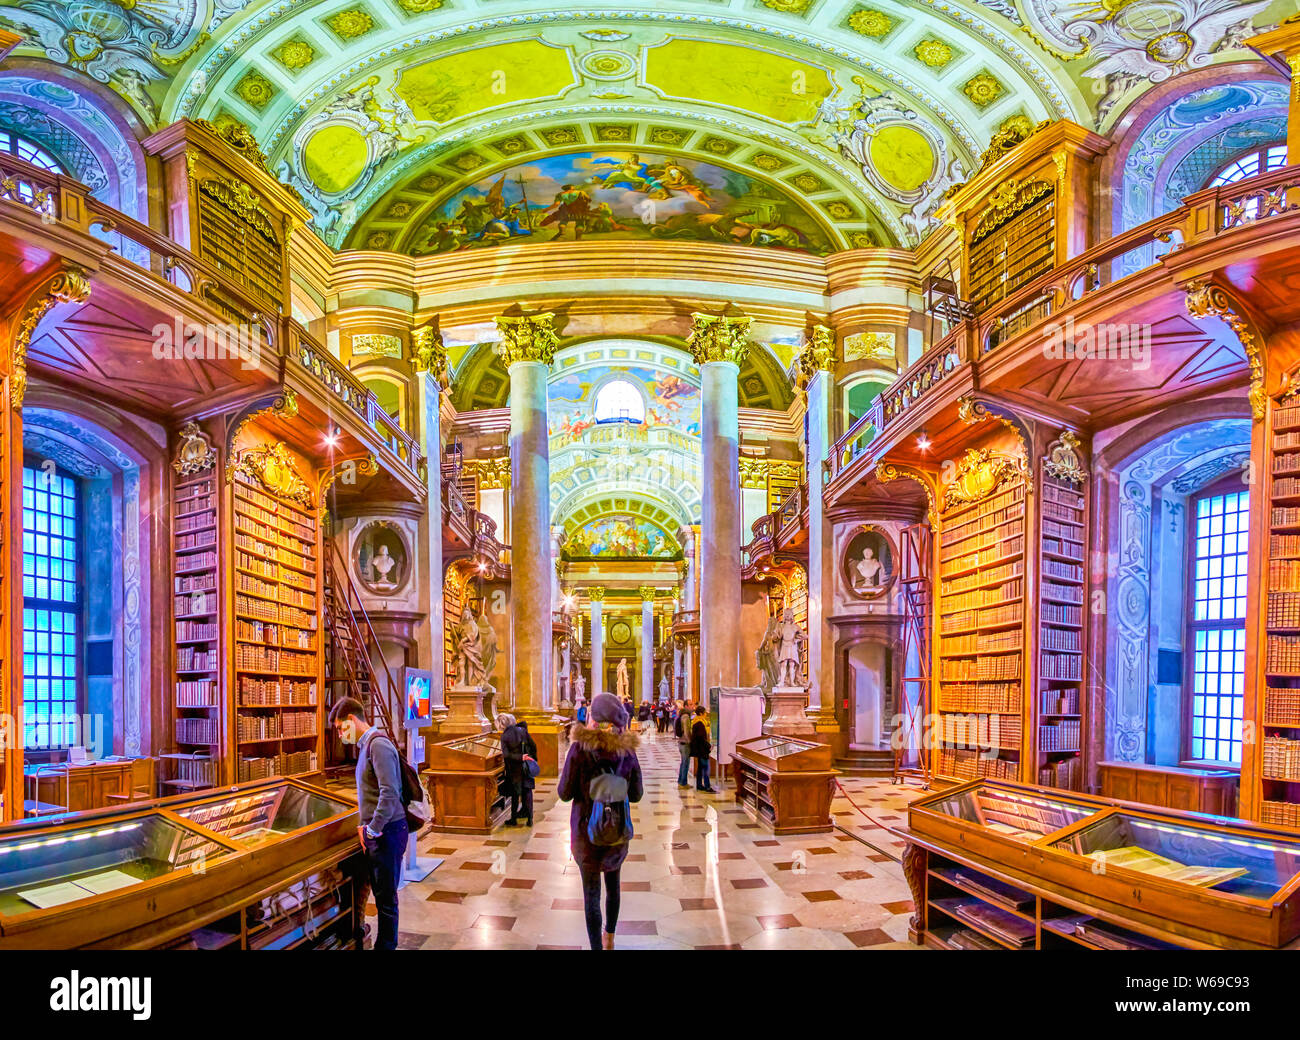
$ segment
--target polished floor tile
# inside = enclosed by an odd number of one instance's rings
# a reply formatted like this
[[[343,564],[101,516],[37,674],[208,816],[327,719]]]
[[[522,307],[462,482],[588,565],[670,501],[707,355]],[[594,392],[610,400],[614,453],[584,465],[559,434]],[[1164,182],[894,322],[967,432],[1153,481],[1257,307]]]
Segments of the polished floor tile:
[[[627,949],[916,949],[906,941],[912,901],[898,862],[904,844],[888,829],[905,821],[907,804],[923,791],[877,779],[841,778],[832,806],[835,832],[775,837],[735,805],[731,788],[718,782],[715,794],[675,786],[678,752],[672,738],[650,736],[640,750],[647,793],[632,812],[636,836],[622,872],[622,902],[616,946]],[[586,949],[587,943],[580,876],[568,848],[569,805],[557,801],[554,782],[543,782],[535,792],[535,828],[504,828],[487,837],[427,833],[420,841],[420,852],[445,860],[424,882],[406,884],[401,893],[400,949]]]

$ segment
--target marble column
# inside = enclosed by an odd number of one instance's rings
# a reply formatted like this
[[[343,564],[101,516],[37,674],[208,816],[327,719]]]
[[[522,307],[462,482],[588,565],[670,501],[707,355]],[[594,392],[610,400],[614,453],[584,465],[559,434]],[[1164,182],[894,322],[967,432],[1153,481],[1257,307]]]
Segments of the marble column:
[[[826,515],[823,488],[825,463],[832,449],[831,409],[834,384],[834,333],[828,326],[816,325],[809,330],[794,364],[796,383],[807,395],[807,447],[806,454],[809,520],[808,611],[808,646],[809,714],[820,733],[835,731],[834,636],[827,619],[833,611],[834,579],[833,527]]]
[[[655,672],[654,659],[655,638],[654,625],[654,604],[656,589],[652,586],[641,586],[638,590],[642,601],[641,664],[641,700],[651,703],[655,702],[654,687]]]
[[[589,588],[591,633],[590,655],[591,661],[591,681],[589,685],[589,697],[593,697],[598,693],[603,692],[604,670],[602,612],[605,589],[602,585]]]
[[[549,605],[552,593],[549,455],[547,416],[547,384],[557,338],[552,326],[553,314],[543,313],[524,316],[501,316],[495,320],[501,336],[497,349],[510,375],[510,427],[509,438],[511,473],[510,506],[512,663],[511,678],[516,715],[526,718],[539,749],[538,759],[545,775],[554,775],[558,768],[558,743],[542,721],[551,717],[545,707],[549,692],[552,637]]]
[[[440,427],[442,392],[450,388],[450,372],[442,338],[435,322],[412,331],[412,363],[416,373],[416,387],[426,463],[426,515],[424,521],[423,571],[432,577],[427,584],[427,621],[418,660],[431,674],[430,704],[446,704],[444,639],[445,635],[444,599],[442,592],[443,575],[442,480],[441,472],[442,450]]]
[[[700,627],[701,655],[700,699],[707,699],[710,686],[738,686],[740,644],[738,622],[741,612],[740,547],[743,539],[738,453],[738,372],[749,351],[749,317],[741,315],[714,315],[692,314],[693,328],[688,342],[701,373],[702,440],[702,520],[696,552],[696,564],[700,569]]]
[[[697,532],[694,526],[687,526],[682,529],[681,534],[685,561],[683,610],[690,611],[698,609],[696,562]]]

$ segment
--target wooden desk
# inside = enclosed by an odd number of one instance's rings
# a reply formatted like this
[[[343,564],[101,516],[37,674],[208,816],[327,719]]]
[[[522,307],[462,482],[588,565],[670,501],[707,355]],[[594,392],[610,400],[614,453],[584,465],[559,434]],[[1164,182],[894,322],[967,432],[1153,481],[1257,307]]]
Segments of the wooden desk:
[[[28,767],[25,771],[25,799],[64,807],[73,812],[102,808],[112,804],[109,795],[130,795],[133,788],[133,762],[129,759],[117,760],[101,760],[73,765],[62,763]]]
[[[1158,765],[1113,761],[1099,762],[1100,792],[1103,797],[1219,816],[1235,816],[1239,782],[1239,774],[1231,770]]]

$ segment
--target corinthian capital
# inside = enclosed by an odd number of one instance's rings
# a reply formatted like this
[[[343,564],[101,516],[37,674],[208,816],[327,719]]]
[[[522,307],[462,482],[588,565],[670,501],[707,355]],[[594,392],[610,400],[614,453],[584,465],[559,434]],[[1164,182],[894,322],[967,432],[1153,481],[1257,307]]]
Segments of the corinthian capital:
[[[497,350],[507,367],[519,362],[540,362],[548,365],[552,363],[558,339],[553,327],[554,315],[551,311],[537,314],[520,316],[500,316],[495,319],[501,338]]]
[[[687,339],[687,344],[697,365],[713,362],[729,362],[740,366],[748,355],[750,345],[749,337],[751,317],[743,315],[709,315],[695,312],[692,316],[692,330]]]
[[[794,360],[794,377],[797,387],[805,390],[818,371],[831,371],[835,361],[835,338],[833,329],[827,325],[815,324],[805,334],[803,342]]]
[[[604,586],[593,586],[588,588],[588,597],[593,602],[602,602],[605,597],[606,590]]]
[[[642,602],[652,602],[656,597],[657,589],[653,586],[638,586],[638,593]]]
[[[431,372],[439,386],[446,390],[450,385],[450,374],[448,358],[436,319],[430,323],[416,329],[412,333],[413,358],[411,363],[417,372]]]

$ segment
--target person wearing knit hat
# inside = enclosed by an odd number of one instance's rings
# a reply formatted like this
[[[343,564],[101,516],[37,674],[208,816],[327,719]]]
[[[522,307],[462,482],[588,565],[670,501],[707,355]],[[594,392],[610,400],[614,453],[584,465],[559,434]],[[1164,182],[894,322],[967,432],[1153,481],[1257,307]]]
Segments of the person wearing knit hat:
[[[589,840],[588,827],[595,803],[591,793],[591,782],[595,777],[611,773],[626,780],[628,803],[638,802],[643,796],[642,772],[636,752],[638,736],[628,730],[628,716],[617,696],[610,693],[601,693],[592,698],[588,725],[573,724],[570,729],[570,743],[558,783],[559,800],[572,802],[570,822],[572,855],[581,875],[585,918],[591,949],[612,949],[620,905],[620,870],[629,850],[629,842],[610,845],[596,845]],[[602,921],[600,901],[602,878],[605,892],[604,916]]]

